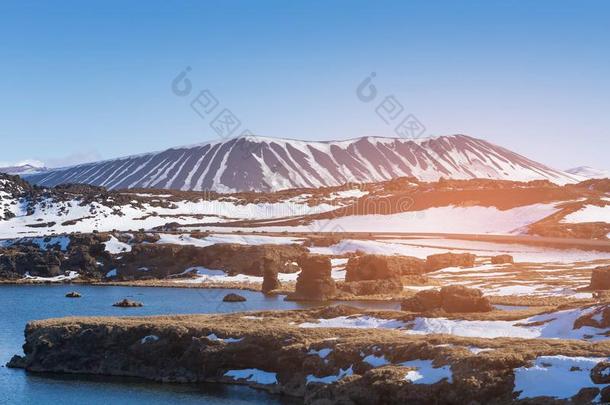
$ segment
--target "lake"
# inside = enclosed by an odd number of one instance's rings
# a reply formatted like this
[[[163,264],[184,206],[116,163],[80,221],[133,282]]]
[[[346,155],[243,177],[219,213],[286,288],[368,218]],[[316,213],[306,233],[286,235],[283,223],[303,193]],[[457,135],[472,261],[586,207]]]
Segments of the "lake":
[[[265,296],[259,292],[225,289],[173,288],[74,285],[0,285],[0,362],[0,404],[62,403],[62,405],[77,404],[164,404],[175,401],[184,404],[278,404],[295,403],[295,401],[274,396],[242,386],[214,384],[162,384],[136,379],[27,373],[22,370],[9,369],[4,366],[14,354],[21,354],[24,341],[24,329],[27,322],[32,320],[70,316],[126,316],[205,313],[268,310],[281,310],[305,308],[312,304],[284,301],[283,296]],[[118,308],[111,305],[124,298],[144,302],[144,308]],[[395,309],[400,305],[393,303],[379,303],[351,302],[350,305],[383,309]],[[243,303],[222,303],[224,295],[233,291],[247,298]],[[82,298],[72,299],[66,298],[65,293],[76,290],[82,294]]]

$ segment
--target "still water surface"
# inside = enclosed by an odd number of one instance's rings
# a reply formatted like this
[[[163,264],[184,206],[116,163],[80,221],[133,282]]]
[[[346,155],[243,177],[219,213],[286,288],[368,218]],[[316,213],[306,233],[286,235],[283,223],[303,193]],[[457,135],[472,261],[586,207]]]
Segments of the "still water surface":
[[[14,354],[22,354],[23,333],[26,323],[31,320],[70,316],[129,316],[175,314],[207,313],[305,308],[307,304],[285,301],[282,296],[267,297],[257,292],[213,289],[67,285],[0,285],[0,404],[39,404],[52,403],[65,405],[78,404],[166,404],[172,402],[183,404],[285,404],[294,402],[241,386],[210,384],[186,385],[153,383],[136,379],[55,375],[36,375],[19,370],[9,369],[4,366]],[[111,305],[124,297],[143,302],[144,308],[118,308]],[[222,303],[222,297],[229,292],[235,292],[247,297],[246,303]],[[395,309],[397,304],[385,303],[356,303],[351,305]],[[65,298],[66,292],[78,290],[84,297],[76,299]]]

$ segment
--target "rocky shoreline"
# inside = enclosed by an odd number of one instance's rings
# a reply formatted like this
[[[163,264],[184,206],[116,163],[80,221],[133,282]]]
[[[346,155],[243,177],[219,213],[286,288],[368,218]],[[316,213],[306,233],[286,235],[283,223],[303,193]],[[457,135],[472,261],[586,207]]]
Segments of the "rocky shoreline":
[[[415,315],[402,312],[362,312],[350,307],[329,307],[321,309],[213,315],[107,318],[65,318],[31,322],[25,329],[24,357],[15,356],[8,365],[34,372],[43,372],[138,377],[150,380],[177,383],[211,382],[249,385],[277,394],[300,398],[307,404],[364,404],[387,403],[454,404],[567,403],[563,400],[549,398],[519,399],[515,378],[516,371],[530,366],[543,356],[610,357],[610,341],[592,342],[550,339],[470,338],[446,335],[410,335],[398,330],[378,328],[372,334],[370,329],[359,329],[303,327],[320,319],[333,319],[339,316],[367,316],[394,322],[406,322]],[[589,403],[595,398],[608,398],[610,393],[605,384],[577,391],[571,399],[573,403]],[[414,376],[421,372],[426,383],[421,383]],[[599,377],[607,384],[603,367]],[[432,379],[426,373],[438,375]]]

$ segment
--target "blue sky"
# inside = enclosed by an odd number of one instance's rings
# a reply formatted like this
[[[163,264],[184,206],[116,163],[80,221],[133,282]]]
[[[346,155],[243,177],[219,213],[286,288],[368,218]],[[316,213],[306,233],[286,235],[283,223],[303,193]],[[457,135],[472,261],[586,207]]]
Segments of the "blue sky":
[[[609,170],[610,122],[610,1],[230,1],[203,2],[131,1],[4,1],[0,3],[0,163],[12,163],[34,158],[53,166],[164,149],[173,146],[197,143],[217,138],[209,125],[210,118],[202,119],[188,106],[193,95],[206,88],[250,130],[260,135],[308,139],[341,139],[369,135],[393,136],[393,130],[375,114],[375,107],[356,98],[356,86],[373,71],[377,74],[374,83],[382,97],[392,95],[427,127],[426,135],[464,133],[483,138],[560,169],[584,164]],[[188,65],[194,92],[188,97],[179,97],[171,92],[171,81]]]

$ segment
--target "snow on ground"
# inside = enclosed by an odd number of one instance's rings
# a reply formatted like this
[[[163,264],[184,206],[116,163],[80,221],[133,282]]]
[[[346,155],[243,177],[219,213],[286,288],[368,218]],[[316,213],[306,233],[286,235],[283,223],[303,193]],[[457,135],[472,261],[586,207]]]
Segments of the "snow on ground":
[[[288,201],[275,202],[243,203],[231,201],[213,201],[205,200],[172,202],[171,206],[166,208],[153,206],[143,202],[142,207],[127,205],[109,207],[95,202],[81,206],[81,200],[57,201],[49,198],[36,203],[33,215],[27,215],[20,205],[10,205],[15,207],[14,212],[17,216],[7,220],[0,221],[0,238],[8,239],[20,236],[38,236],[64,233],[120,230],[124,231],[142,229],[148,229],[164,225],[168,222],[176,222],[180,224],[202,223],[201,216],[205,216],[204,222],[225,222],[231,220],[269,219],[317,214],[337,209],[337,204],[323,204],[311,206],[307,204]],[[33,228],[29,225],[48,224],[50,226]]]
[[[371,254],[386,255],[399,255],[412,256],[424,258],[431,254],[442,253],[446,252],[446,250],[388,243],[383,241],[345,239],[337,244],[327,247],[312,247],[308,249],[313,253],[331,255],[341,255],[360,251]]]
[[[307,354],[310,355],[316,355],[323,359],[324,359],[334,350],[330,348],[323,348],[318,350],[312,349],[310,349]]]
[[[398,365],[416,369],[408,372],[405,376],[405,380],[415,384],[434,384],[446,379],[450,383],[453,381],[451,367],[447,365],[435,368],[431,360],[414,360],[400,363]]]
[[[476,355],[481,353],[495,350],[496,349],[490,348],[481,348],[474,346],[468,346],[467,349],[472,353]]]
[[[508,244],[488,242],[467,241],[448,239],[395,239],[365,240],[345,239],[337,244],[327,247],[313,247],[309,249],[312,253],[332,255],[340,255],[360,251],[371,254],[386,255],[399,255],[412,256],[424,259],[431,254],[445,253],[449,250],[455,253],[472,253],[478,256],[492,256],[502,254],[511,254],[517,262],[540,263],[563,263],[604,259],[610,259],[610,252],[592,251],[586,251],[575,249],[555,249],[542,246],[532,246],[517,244]]]
[[[333,375],[322,377],[317,377],[311,374],[306,377],[306,384],[314,383],[329,384],[339,381],[345,377],[353,375],[353,365],[348,368],[344,369],[340,369],[337,375]]]
[[[151,343],[159,340],[160,339],[158,336],[154,335],[149,335],[144,337],[140,340],[141,345],[142,344]]]
[[[208,241],[206,238],[196,238],[186,234],[179,235],[169,234],[159,234],[160,239],[155,243],[160,244],[165,244],[188,245],[202,247],[213,245],[213,243]]]
[[[229,377],[235,380],[245,380],[249,382],[253,382],[259,384],[266,385],[277,384],[277,373],[269,372],[253,368],[248,369],[236,370],[231,370],[227,371],[224,375],[225,377]]]
[[[417,317],[410,325],[410,329],[405,332],[412,334],[448,334],[467,337],[478,337],[487,338],[506,337],[527,338],[529,339],[538,337],[536,331],[527,328],[514,326],[515,322],[511,321],[479,321],[461,320],[442,318],[429,318]]]
[[[175,283],[185,283],[189,284],[210,283],[233,283],[238,282],[259,284],[263,282],[264,278],[261,276],[256,276],[241,274],[229,275],[222,270],[214,270],[203,267],[192,267],[179,274],[182,275],[195,272],[197,276],[193,278],[179,278],[172,281]],[[278,280],[281,282],[296,282],[301,271],[293,273],[278,273]],[[331,277],[336,280],[345,280],[345,269],[339,270],[332,270]]]
[[[330,195],[331,200],[339,198],[343,199],[344,198],[360,198],[369,194],[369,192],[367,191],[362,190],[358,189],[350,189],[352,190],[347,190],[335,192]]]
[[[349,259],[337,258],[332,258],[331,261],[331,277],[335,280],[339,280],[344,281],[346,276],[346,265]]]
[[[605,358],[570,357],[558,355],[556,356],[542,356],[537,358],[531,367],[522,367],[514,369],[515,379],[514,392],[519,393],[518,399],[533,398],[545,396],[561,399],[568,399],[575,395],[583,388],[596,387],[603,389],[603,385],[596,385],[591,379],[590,373],[592,368],[601,361],[609,361]]]
[[[318,220],[309,225],[309,229],[334,230],[340,229],[346,232],[423,232],[430,233],[434,232],[453,233],[488,234],[508,234],[518,232],[521,228],[538,221],[558,211],[554,204],[534,204],[502,211],[494,207],[483,207],[479,206],[465,207],[458,207],[454,206],[430,208],[422,211],[414,211],[388,215],[369,215],[340,217],[327,220]]]
[[[196,238],[186,234],[179,235],[169,234],[160,234],[160,239],[155,243],[162,244],[167,244],[190,245],[200,247],[204,247],[222,243],[230,243],[248,245],[274,244],[278,245],[295,244],[300,244],[304,240],[297,238],[254,235],[226,234],[214,234],[201,238]]]
[[[597,222],[601,222],[610,223],[610,204],[603,207],[592,205],[585,205],[584,207],[577,211],[567,215],[561,222],[566,223],[578,223]]]
[[[516,321],[476,321],[441,318],[429,318],[417,317],[408,327],[408,333],[417,334],[450,334],[459,336],[488,338],[505,337],[528,338],[568,339],[596,341],[609,339],[603,334],[609,330],[585,326],[578,329],[573,329],[575,320],[580,317],[596,311],[597,307],[584,309],[579,308],[539,315]]]
[[[352,317],[342,316],[337,318],[325,319],[319,319],[318,322],[313,323],[307,322],[299,324],[299,327],[304,328],[371,328],[394,329],[404,328],[406,324],[402,321],[382,319],[368,316],[364,316]]]
[[[390,364],[389,360],[385,359],[385,355],[374,355],[372,354],[365,357],[364,357],[363,361],[372,366],[373,367],[379,367],[384,366]]]
[[[31,276],[26,272],[24,276],[24,280],[32,281],[37,282],[62,282],[71,280],[75,279],[79,276],[78,272],[71,271],[66,274],[61,275],[52,277]]]
[[[53,237],[20,238],[9,240],[0,241],[0,247],[8,247],[12,246],[16,244],[23,244],[30,243],[39,247],[39,249],[45,251],[51,248],[55,247],[59,247],[61,251],[66,251],[70,244],[70,238],[67,236],[55,236]]]
[[[131,245],[120,241],[115,237],[111,236],[109,241],[104,242],[105,247],[105,251],[111,254],[116,254],[129,252],[132,250]]]
[[[457,319],[419,317],[410,322],[377,318],[369,316],[338,317],[329,319],[320,319],[316,322],[308,322],[300,324],[299,327],[306,328],[370,328],[399,329],[411,334],[448,334],[466,337],[497,338],[499,337],[565,339],[598,341],[610,339],[605,334],[610,328],[597,328],[589,326],[574,329],[574,322],[582,316],[598,312],[603,307],[579,308],[538,315],[515,321],[477,320],[477,321]]]
[[[263,277],[242,274],[230,275],[221,270],[214,270],[201,267],[195,267],[184,270],[186,271],[179,273],[182,275],[195,272],[197,276],[193,278],[180,278],[172,281],[175,283],[197,284],[202,283],[233,283],[237,282],[246,283],[254,283],[258,284],[263,282]],[[280,282],[296,282],[297,279],[300,272],[294,273],[278,273],[278,278]]]
[[[513,265],[497,265],[485,264],[470,268],[461,268],[453,267],[443,269],[426,274],[429,278],[438,282],[442,285],[462,285],[467,287],[480,289],[485,295],[492,296],[559,296],[575,298],[591,298],[591,292],[577,292],[582,288],[588,286],[590,281],[592,268],[601,265],[597,264],[585,266],[570,264],[534,264],[511,266]]]
[[[218,341],[228,343],[235,343],[240,342],[244,339],[242,338],[230,338],[232,337],[226,338],[220,338],[215,334],[214,333],[207,335],[206,338],[212,341]]]

